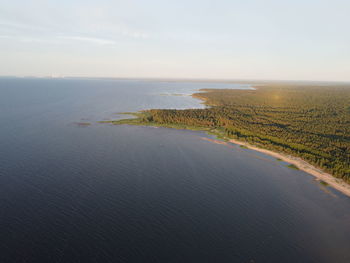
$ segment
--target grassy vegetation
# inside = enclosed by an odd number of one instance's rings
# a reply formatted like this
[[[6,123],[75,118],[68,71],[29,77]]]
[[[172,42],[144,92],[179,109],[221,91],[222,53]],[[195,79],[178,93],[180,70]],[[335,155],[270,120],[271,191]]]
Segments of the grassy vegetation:
[[[271,85],[252,90],[205,90],[193,96],[203,99],[210,108],[202,109],[173,110],[163,109],[151,110],[135,114],[136,119],[121,120],[111,123],[118,124],[128,124],[158,126],[181,129],[204,130],[219,136],[224,139],[238,139],[263,148],[280,152],[299,157],[345,181],[350,182],[350,86],[313,86]]]
[[[325,186],[329,186],[330,185],[326,182],[322,180],[319,181],[321,185]]]
[[[284,161],[282,159],[278,158],[275,159],[278,161]]]
[[[122,125],[124,124],[129,125],[148,126],[159,127],[179,129],[184,129],[198,131],[205,131],[209,134],[215,135],[218,139],[227,140],[227,139],[228,138],[224,137],[224,133],[219,129],[211,128],[212,127],[198,126],[189,125],[178,123],[158,123],[150,120],[152,116],[149,111],[141,111],[143,112],[129,113],[119,113],[122,114],[131,115],[135,116],[135,118],[131,118],[118,120],[113,120],[99,121],[99,123],[107,123],[115,125]]]
[[[244,145],[240,145],[240,148],[246,149],[250,149],[248,147]]]
[[[296,170],[300,170],[299,169],[296,165],[292,164],[287,165],[288,168]]]

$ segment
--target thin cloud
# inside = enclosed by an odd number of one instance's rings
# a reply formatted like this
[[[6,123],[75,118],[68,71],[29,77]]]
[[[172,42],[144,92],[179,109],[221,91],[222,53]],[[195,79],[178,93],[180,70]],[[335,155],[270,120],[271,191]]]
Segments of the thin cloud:
[[[35,37],[19,36],[0,35],[0,39],[8,40],[13,41],[17,41],[27,43],[46,43],[48,44],[53,43],[54,43],[58,42],[51,39],[43,38],[39,37]]]
[[[44,31],[48,30],[48,28],[40,26],[27,24],[19,23],[4,21],[0,21],[0,29],[8,29],[23,30],[40,31]]]
[[[136,31],[130,30],[126,28],[123,28],[118,30],[120,34],[125,35],[123,36],[139,39],[144,39],[149,38],[149,35],[143,32]]]
[[[77,36],[61,36],[60,39],[71,40],[76,41],[87,42],[100,45],[113,45],[117,43],[113,40],[100,38],[91,37]]]

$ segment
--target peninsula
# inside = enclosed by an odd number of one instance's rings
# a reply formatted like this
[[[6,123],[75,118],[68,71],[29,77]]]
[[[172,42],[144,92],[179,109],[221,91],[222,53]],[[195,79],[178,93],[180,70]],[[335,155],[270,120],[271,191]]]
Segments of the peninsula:
[[[206,89],[192,95],[193,97],[203,100],[208,107],[201,109],[172,110],[168,109],[155,109],[132,113],[136,118],[113,121],[103,121],[104,123],[154,126],[183,129],[202,130],[217,135],[218,138],[261,151],[292,164],[292,166],[303,170],[313,175],[323,182],[350,196],[350,153],[350,85],[307,85],[267,84],[260,86],[256,86],[255,90],[213,89]]]

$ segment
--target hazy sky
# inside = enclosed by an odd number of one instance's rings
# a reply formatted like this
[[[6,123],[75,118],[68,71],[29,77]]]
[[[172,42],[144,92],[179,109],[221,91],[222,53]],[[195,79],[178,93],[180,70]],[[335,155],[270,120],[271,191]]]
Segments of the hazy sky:
[[[158,77],[258,79],[332,80],[350,81],[350,0],[176,0],[55,0],[0,0],[0,75],[27,75],[44,76],[50,75],[128,77]]]

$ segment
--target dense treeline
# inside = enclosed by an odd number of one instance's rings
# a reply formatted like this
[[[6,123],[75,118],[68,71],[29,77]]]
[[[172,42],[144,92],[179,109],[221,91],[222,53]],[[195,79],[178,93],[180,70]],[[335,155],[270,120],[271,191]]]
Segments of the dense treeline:
[[[350,183],[350,87],[340,86],[333,86],[329,87],[323,86],[318,87],[310,86],[267,86],[252,90],[206,90],[193,96],[203,99],[212,107],[204,109],[172,110],[150,110],[145,121],[163,124],[179,124],[202,127],[223,128],[227,137],[235,138],[271,149],[298,156],[344,180]]]

